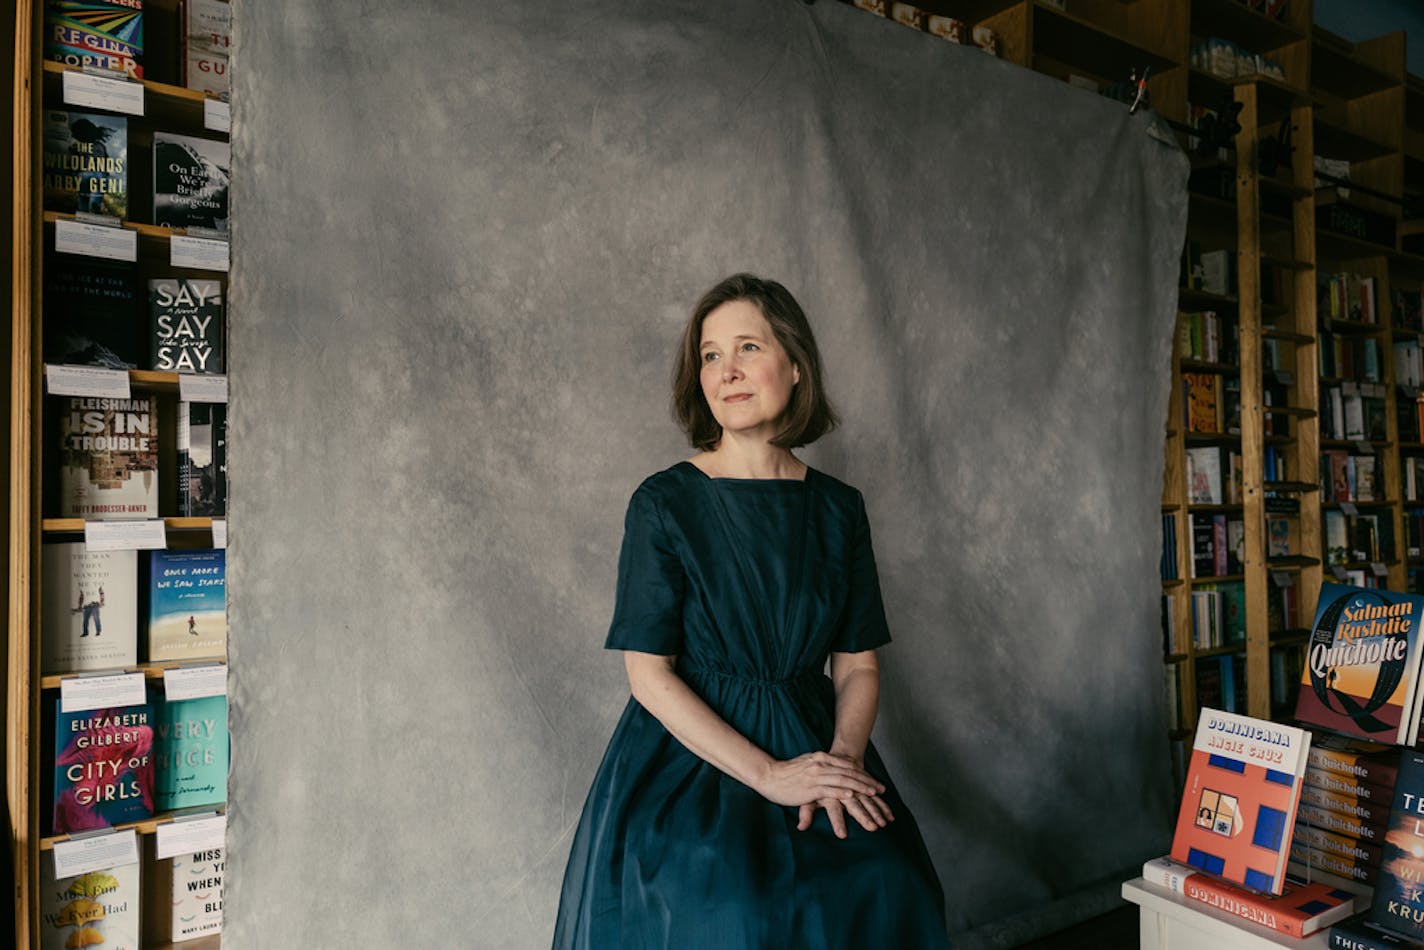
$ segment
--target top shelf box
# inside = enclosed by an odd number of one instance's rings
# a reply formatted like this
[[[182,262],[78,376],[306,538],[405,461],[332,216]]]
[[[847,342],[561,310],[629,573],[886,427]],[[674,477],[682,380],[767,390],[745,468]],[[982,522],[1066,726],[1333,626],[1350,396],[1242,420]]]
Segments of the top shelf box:
[[[1203,37],[1214,36],[1232,41],[1255,52],[1266,52],[1306,39],[1306,35],[1288,23],[1268,17],[1237,0],[1193,0],[1191,11],[1192,33]]]
[[[1383,70],[1357,53],[1353,45],[1317,27],[1312,35],[1311,60],[1312,85],[1344,99],[1350,100],[1402,85],[1403,77]]]

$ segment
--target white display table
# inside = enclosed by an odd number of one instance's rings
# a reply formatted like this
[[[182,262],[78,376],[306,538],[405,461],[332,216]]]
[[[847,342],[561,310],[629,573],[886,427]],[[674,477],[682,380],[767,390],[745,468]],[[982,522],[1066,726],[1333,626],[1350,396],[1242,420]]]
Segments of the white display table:
[[[1166,889],[1137,878],[1122,884],[1122,897],[1140,907],[1140,950],[1265,950],[1282,947],[1304,950],[1328,947],[1328,928],[1301,939],[1296,939],[1170,892]]]

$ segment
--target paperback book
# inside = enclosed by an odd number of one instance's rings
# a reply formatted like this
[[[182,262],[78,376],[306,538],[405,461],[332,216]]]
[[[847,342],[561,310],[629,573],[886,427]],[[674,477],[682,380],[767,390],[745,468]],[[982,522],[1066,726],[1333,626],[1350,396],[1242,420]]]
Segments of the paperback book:
[[[177,418],[177,484],[179,511],[181,516],[225,516],[226,488],[226,453],[227,413],[225,404],[179,402]]]
[[[63,834],[102,828],[149,817],[154,813],[153,708],[150,703],[70,713],[62,712],[58,697],[53,701],[55,714],[52,833]]]
[[[1174,861],[1253,890],[1277,895],[1283,892],[1290,839],[1298,808],[1310,737],[1304,730],[1206,707],[1201,712],[1170,855]]]
[[[183,73],[182,82],[187,88],[210,92],[225,100],[229,94],[228,63],[231,27],[231,8],[227,0],[186,0],[182,5],[185,41],[182,60]]]
[[[1350,916],[1355,911],[1356,895],[1323,882],[1308,883],[1292,879],[1284,885],[1280,895],[1262,894],[1228,883],[1164,857],[1145,862],[1142,876],[1147,882],[1233,915],[1245,921],[1297,938],[1308,936]]]
[[[109,369],[135,369],[143,365],[144,353],[142,308],[133,264],[55,253],[48,253],[44,265],[44,325],[43,356],[45,363],[98,366]]]
[[[43,133],[43,205],[45,210],[66,213],[84,212],[126,218],[128,209],[127,119],[122,116],[61,110],[46,110]]]
[[[158,423],[151,398],[61,397],[59,470],[60,480],[59,516],[95,520],[116,520],[158,517]]]
[[[225,861],[223,848],[178,855],[170,860],[154,861],[148,903],[145,909],[145,930],[151,930],[154,939],[164,943],[177,943],[221,932],[223,903],[223,881]]]
[[[45,0],[45,59],[80,68],[90,67],[134,79],[143,79],[144,21],[142,0]]]
[[[153,136],[154,200],[154,223],[173,228],[200,227],[225,232],[227,228],[230,174],[230,148],[227,142],[155,131]]]
[[[41,558],[42,582],[41,673],[45,675],[103,670],[132,666],[137,662],[137,560],[135,551],[96,551],[79,542],[44,543]]]
[[[1297,720],[1352,736],[1410,746],[1418,737],[1419,624],[1424,617],[1424,597],[1379,589],[1365,589],[1328,583],[1322,585],[1295,712]]]
[[[149,662],[182,661],[225,657],[227,644],[225,577],[225,551],[220,549],[156,550],[147,553],[146,613],[147,617],[146,655]]]
[[[97,947],[101,950],[140,950],[140,864],[134,863],[66,878],[55,879],[53,855],[42,855],[40,890],[40,945],[43,950],[70,950],[74,948]]]
[[[227,696],[217,696],[171,701],[164,700],[157,703],[156,744],[154,782],[156,809],[163,811],[222,804],[226,801],[226,783],[228,768]]]
[[[1322,871],[1368,886],[1373,886],[1378,876],[1378,866],[1369,864],[1358,859],[1316,849],[1304,843],[1297,838],[1291,842],[1291,860],[1304,867],[1314,871]]]
[[[162,278],[149,280],[150,368],[160,371],[200,374],[219,374],[224,371],[223,342],[224,320],[222,285],[217,279]]]
[[[1380,929],[1368,923],[1365,915],[1359,915],[1336,924],[1330,928],[1328,947],[1332,950],[1418,950],[1418,943]]]
[[[1390,790],[1391,801],[1398,773],[1400,750],[1392,745],[1317,732],[1313,737],[1309,755],[1308,767],[1311,772],[1332,773],[1349,778],[1358,783]]]
[[[1424,939],[1424,753],[1409,751],[1401,755],[1391,815],[1384,838],[1382,860],[1370,910],[1367,916],[1369,922],[1414,940]]]

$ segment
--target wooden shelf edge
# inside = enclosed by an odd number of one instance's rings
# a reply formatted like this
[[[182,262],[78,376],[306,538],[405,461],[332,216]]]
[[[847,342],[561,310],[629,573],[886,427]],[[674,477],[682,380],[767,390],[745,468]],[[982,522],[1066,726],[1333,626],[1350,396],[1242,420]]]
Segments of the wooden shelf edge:
[[[167,84],[145,79],[140,81],[146,91],[169,100],[201,106],[206,99],[215,99],[219,97],[208,95],[203,91]],[[48,75],[60,75],[66,72],[83,73],[82,68],[47,60],[43,62],[43,72]]]
[[[221,805],[203,809],[188,810],[174,813],[167,813],[136,821],[113,826],[114,831],[134,830],[141,835],[153,834],[159,826],[168,824],[195,811],[211,811],[221,815],[226,813],[226,802]],[[52,850],[55,844],[70,840],[71,834],[61,834],[41,838],[39,844],[40,851]]]
[[[40,682],[42,689],[58,689],[62,681],[101,672],[117,673],[143,673],[146,680],[162,680],[165,671],[186,666],[219,664],[226,665],[228,658],[224,655],[212,657],[194,657],[171,661],[155,661],[132,665],[105,671],[88,671],[76,673],[46,674],[42,676]]]
[[[193,531],[212,530],[214,518],[206,516],[194,517],[175,517],[162,517],[167,530],[180,531]],[[46,533],[84,533],[86,521],[82,518],[43,518],[41,524],[41,530]],[[218,520],[223,520],[226,516],[218,516]]]

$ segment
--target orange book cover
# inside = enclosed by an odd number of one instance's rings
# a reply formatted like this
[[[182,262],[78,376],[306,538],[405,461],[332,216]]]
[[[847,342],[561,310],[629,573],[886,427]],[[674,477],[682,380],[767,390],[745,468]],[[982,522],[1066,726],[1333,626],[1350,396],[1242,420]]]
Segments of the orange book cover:
[[[1187,412],[1186,427],[1189,432],[1213,433],[1221,431],[1221,377],[1213,373],[1183,373],[1184,403]]]
[[[1170,855],[1174,861],[1256,891],[1279,895],[1282,891],[1291,838],[1299,805],[1310,740],[1309,734],[1301,729],[1205,707],[1201,712]]]

